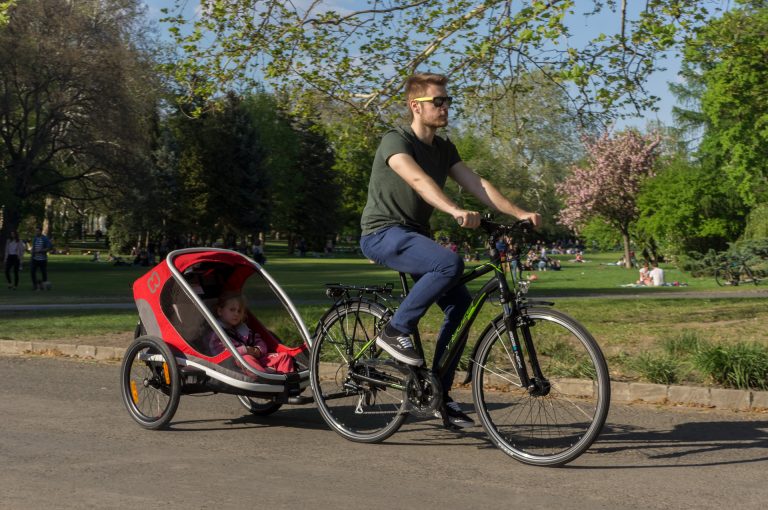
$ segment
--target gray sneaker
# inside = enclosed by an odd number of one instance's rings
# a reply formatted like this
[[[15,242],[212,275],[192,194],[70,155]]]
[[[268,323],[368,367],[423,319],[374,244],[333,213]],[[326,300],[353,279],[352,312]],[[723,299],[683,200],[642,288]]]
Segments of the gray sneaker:
[[[444,397],[443,407],[440,414],[446,427],[454,430],[472,427],[476,426],[475,425],[474,421],[462,411],[460,405],[448,396]]]
[[[387,335],[383,329],[376,339],[376,345],[388,353],[394,358],[399,361],[406,364],[416,366],[421,366],[424,362],[423,358],[419,355],[415,348],[412,340],[408,335],[400,334],[393,336]]]

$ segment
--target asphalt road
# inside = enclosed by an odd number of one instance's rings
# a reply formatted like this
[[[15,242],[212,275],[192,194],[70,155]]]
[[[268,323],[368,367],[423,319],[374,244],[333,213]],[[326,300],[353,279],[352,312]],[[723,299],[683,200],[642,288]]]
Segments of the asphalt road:
[[[130,419],[118,395],[119,365],[44,358],[0,357],[0,509],[236,508],[349,509],[487,509],[705,508],[763,509],[768,498],[768,415],[680,408],[613,405],[605,432],[589,452],[565,468],[536,468],[519,464],[490,445],[479,426],[462,435],[443,430],[436,421],[407,422],[401,431],[380,446],[349,443],[328,429],[313,406],[285,407],[267,419],[248,416],[233,396],[183,397],[170,431],[144,431]]]

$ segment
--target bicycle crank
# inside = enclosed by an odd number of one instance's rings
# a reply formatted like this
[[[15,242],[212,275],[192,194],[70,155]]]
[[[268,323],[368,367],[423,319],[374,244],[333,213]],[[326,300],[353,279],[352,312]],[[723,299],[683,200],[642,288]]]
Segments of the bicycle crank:
[[[422,368],[418,369],[409,366],[411,374],[407,382],[406,391],[408,411],[418,417],[433,417],[435,413],[440,407],[442,403],[442,388],[440,382],[431,371]]]

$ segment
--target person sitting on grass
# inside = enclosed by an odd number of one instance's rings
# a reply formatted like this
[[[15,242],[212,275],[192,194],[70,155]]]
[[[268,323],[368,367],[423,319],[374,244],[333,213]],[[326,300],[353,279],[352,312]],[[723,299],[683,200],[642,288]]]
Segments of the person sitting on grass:
[[[653,286],[664,286],[665,284],[664,271],[658,267],[658,262],[652,262],[652,268],[649,273],[649,275],[651,282],[650,284]]]
[[[650,275],[650,271],[648,262],[644,262],[642,266],[639,271],[639,278],[636,282],[636,284],[649,286],[653,285],[653,281]]]

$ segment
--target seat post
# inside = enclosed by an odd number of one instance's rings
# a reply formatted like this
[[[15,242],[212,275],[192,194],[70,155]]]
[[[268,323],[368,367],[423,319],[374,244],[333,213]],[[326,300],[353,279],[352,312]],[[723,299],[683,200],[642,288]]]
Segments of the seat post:
[[[409,291],[409,286],[407,280],[407,276],[404,272],[399,272],[399,275],[402,288],[403,292],[403,297],[407,296],[407,295]]]

